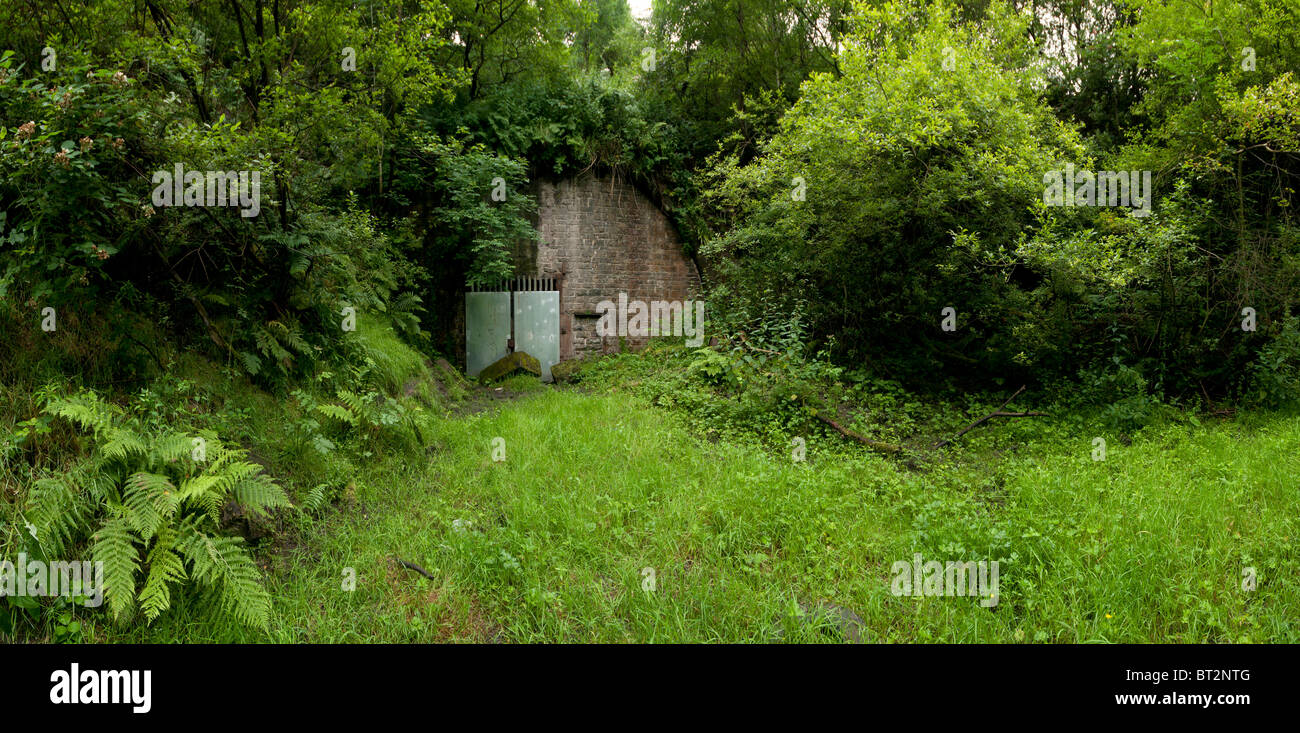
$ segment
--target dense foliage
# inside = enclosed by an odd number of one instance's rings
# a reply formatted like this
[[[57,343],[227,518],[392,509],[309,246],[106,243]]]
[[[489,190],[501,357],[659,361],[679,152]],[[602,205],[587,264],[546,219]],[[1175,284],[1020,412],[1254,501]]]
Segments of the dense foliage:
[[[705,248],[720,286],[714,295],[741,323],[783,318],[797,303],[806,306],[815,337],[848,361],[880,365],[889,375],[917,384],[947,375],[1030,379],[1124,370],[1163,394],[1195,399],[1254,388],[1260,347],[1286,350],[1288,317],[1300,288],[1294,200],[1297,110],[1292,73],[1300,59],[1291,33],[1297,9],[1288,3],[1217,3],[1191,15],[1164,3],[1039,3],[1039,16],[993,4],[962,23],[940,4],[896,3],[860,9],[839,58],[841,73],[813,77],[754,162],[721,156],[712,168],[713,237]],[[1145,170],[1153,174],[1152,213],[1101,207],[1045,207],[1043,174],[1068,165],[1084,170]],[[939,329],[945,306],[958,312],[955,332]],[[1239,328],[1246,306],[1257,314],[1256,331]],[[759,296],[779,282],[782,299],[770,303]]]

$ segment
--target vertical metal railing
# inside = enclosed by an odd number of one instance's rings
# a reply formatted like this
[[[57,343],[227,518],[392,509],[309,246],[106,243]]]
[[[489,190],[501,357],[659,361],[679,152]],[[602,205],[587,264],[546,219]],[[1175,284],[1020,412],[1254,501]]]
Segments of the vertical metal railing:
[[[558,278],[553,276],[528,276],[501,280],[491,284],[477,284],[469,287],[468,292],[524,292],[557,291],[559,283]]]

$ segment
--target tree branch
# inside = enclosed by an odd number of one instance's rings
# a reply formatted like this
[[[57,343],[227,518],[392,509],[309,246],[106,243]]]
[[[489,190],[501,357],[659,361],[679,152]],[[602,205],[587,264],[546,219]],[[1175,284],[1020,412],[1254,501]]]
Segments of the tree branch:
[[[895,454],[902,452],[901,446],[873,440],[841,425],[822,412],[813,412],[815,417],[830,426],[842,435],[862,443],[875,450],[886,453]]]
[[[943,447],[957,440],[976,427],[995,417],[1028,417],[1047,416],[1047,413],[1027,411],[1023,412],[1004,412],[1003,409],[1026,389],[1023,385],[996,410],[973,422],[951,439],[943,440],[936,442],[933,447],[935,449]]]

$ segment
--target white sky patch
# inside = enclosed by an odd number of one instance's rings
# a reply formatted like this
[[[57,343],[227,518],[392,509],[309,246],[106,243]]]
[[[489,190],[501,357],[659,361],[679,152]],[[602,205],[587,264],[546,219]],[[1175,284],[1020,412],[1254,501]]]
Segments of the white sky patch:
[[[652,0],[627,0],[632,16],[637,19],[644,20],[648,19],[651,14],[651,4]]]

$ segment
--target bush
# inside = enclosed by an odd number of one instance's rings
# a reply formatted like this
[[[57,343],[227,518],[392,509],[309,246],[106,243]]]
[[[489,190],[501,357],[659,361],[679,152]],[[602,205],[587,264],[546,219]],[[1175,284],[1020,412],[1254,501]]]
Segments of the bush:
[[[1036,73],[1017,18],[994,12],[982,27],[957,25],[941,6],[864,9],[839,59],[844,74],[813,76],[759,157],[746,166],[738,156],[721,158],[709,174],[706,199],[718,234],[701,248],[720,285],[710,297],[728,320],[754,319],[762,305],[754,295],[781,281],[787,313],[800,301],[807,307],[808,334],[842,363],[870,361],[919,383],[946,365],[1000,374],[1015,368],[1013,351],[995,341],[1011,329],[1022,306],[1014,292],[1012,252],[1032,223],[1033,204],[1041,198],[1041,172],[1083,155],[1077,134],[1056,119],[1034,91]],[[948,306],[959,311],[959,329],[951,334],[939,331],[941,311]],[[945,68],[944,47],[963,48],[953,69]]]
[[[1296,405],[1300,400],[1300,317],[1290,316],[1284,319],[1281,331],[1261,349],[1250,370],[1251,399],[1262,406],[1276,408]]]

